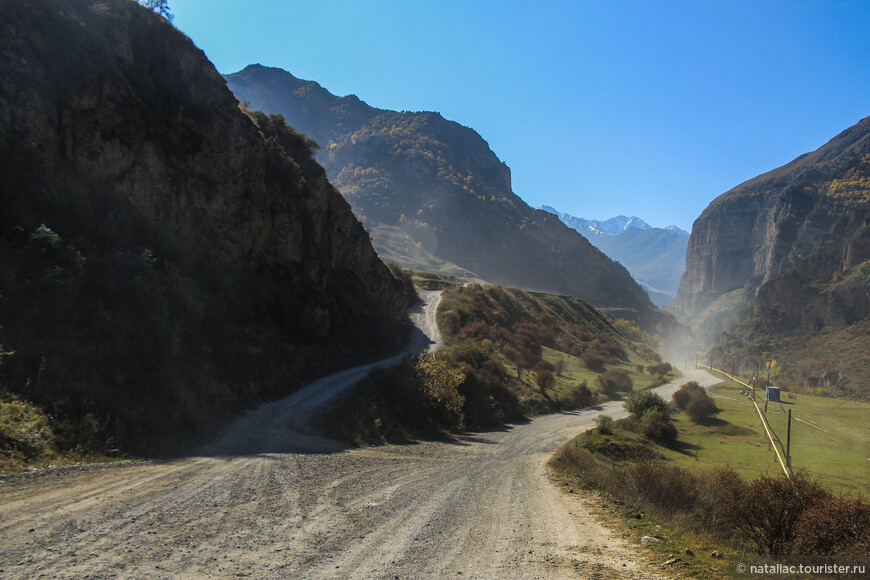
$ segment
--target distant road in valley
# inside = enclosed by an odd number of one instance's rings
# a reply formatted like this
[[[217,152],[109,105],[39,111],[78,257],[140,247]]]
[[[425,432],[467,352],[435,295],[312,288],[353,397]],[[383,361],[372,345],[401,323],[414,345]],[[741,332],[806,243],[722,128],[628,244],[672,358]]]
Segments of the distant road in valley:
[[[0,482],[0,578],[34,578],[39,576],[169,578],[179,577],[330,578],[476,578],[657,578],[656,572],[643,563],[639,550],[601,523],[606,516],[591,495],[562,493],[548,481],[545,462],[557,446],[591,425],[598,414],[623,415],[621,402],[610,402],[598,408],[546,416],[498,430],[470,434],[452,441],[358,449],[306,432],[303,422],[323,402],[319,391],[340,392],[357,371],[353,369],[317,382],[290,397],[246,416],[199,456],[165,462],[66,470]],[[413,348],[441,343],[425,319],[433,321],[438,295],[429,293],[415,317],[424,330]],[[719,381],[702,370],[689,370],[684,378],[658,389],[666,396],[689,379],[708,385]]]

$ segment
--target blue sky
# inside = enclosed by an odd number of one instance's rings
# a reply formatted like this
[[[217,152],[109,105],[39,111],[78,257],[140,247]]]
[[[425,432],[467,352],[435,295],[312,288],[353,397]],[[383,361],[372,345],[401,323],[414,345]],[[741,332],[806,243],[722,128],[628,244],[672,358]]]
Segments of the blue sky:
[[[512,169],[513,190],[532,206],[547,204],[583,218],[605,219],[620,214],[637,215],[655,226],[674,224],[686,229],[713,198],[736,185],[814,149],[870,113],[870,1],[615,1],[349,0],[169,0],[175,24],[199,46],[222,73],[233,73],[252,63],[280,67],[301,78],[317,81],[335,95],[355,94],[372,106],[389,109],[438,111],[447,118],[474,128]]]

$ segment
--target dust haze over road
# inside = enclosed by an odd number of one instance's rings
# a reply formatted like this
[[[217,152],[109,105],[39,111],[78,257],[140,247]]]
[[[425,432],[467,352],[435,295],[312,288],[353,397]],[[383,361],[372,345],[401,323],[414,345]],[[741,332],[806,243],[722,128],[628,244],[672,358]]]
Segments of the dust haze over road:
[[[342,444],[298,431],[320,401],[311,391],[295,393],[298,415],[285,400],[246,416],[200,456],[165,462],[151,462],[121,467],[68,470],[0,482],[0,578],[79,577],[193,578],[249,576],[259,578],[441,578],[446,576],[480,578],[654,578],[639,558],[636,549],[600,523],[599,508],[579,494],[563,494],[546,479],[546,458],[563,442],[591,425],[598,413],[624,414],[620,401],[598,408],[552,415],[493,431],[473,433],[453,441],[353,450]],[[659,389],[665,396],[690,379],[708,386],[717,380],[702,371],[687,371],[687,376]],[[429,293],[417,317],[433,317],[438,297]],[[318,387],[338,391],[352,373]]]

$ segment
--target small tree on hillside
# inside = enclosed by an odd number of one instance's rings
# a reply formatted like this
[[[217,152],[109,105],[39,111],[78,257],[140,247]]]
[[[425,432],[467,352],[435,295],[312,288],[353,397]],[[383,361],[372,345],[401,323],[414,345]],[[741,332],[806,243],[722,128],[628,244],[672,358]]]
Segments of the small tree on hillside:
[[[634,418],[641,419],[651,411],[657,411],[662,417],[670,418],[670,413],[667,402],[659,395],[651,391],[641,391],[632,393],[627,396],[623,406]]]
[[[618,392],[630,392],[633,387],[633,383],[630,377],[624,370],[616,369],[611,369],[598,376],[596,380],[601,390],[608,398],[612,399],[616,398]]]
[[[630,414],[636,425],[640,428],[647,438],[659,443],[669,445],[675,442],[678,434],[672,420],[667,402],[659,395],[650,391],[643,391],[629,394],[623,406]]]
[[[582,359],[586,367],[592,371],[603,372],[605,368],[606,361],[605,357],[594,351],[588,351],[582,355]]]
[[[537,372],[540,371],[547,371],[551,372],[555,371],[555,366],[551,363],[545,359],[541,359],[535,366],[534,370]]]
[[[649,374],[658,375],[663,378],[666,375],[671,372],[673,367],[667,362],[657,364],[653,365],[647,365],[647,370]]]
[[[614,427],[615,422],[614,422],[613,418],[607,415],[601,414],[596,417],[595,422],[596,429],[598,433],[603,434],[612,434]]]
[[[465,400],[459,389],[466,377],[460,369],[443,359],[431,354],[425,354],[418,357],[415,368],[421,390],[427,401],[427,405],[435,412],[442,415],[441,419],[452,425],[461,425],[463,421],[463,415],[462,411]]]
[[[546,389],[551,389],[555,385],[556,381],[554,374],[548,370],[541,370],[536,372],[536,382],[540,388],[541,392],[544,393]]]
[[[521,357],[516,360],[515,363],[517,370],[517,378],[521,378],[521,370],[528,370],[530,367],[530,365],[526,359]]]
[[[759,554],[780,554],[786,552],[794,537],[796,524],[806,510],[829,496],[819,484],[803,472],[798,472],[790,479],[780,476],[762,475],[749,483],[734,503],[723,510],[727,515],[727,523],[743,538],[754,545]]]
[[[676,408],[685,411],[692,421],[696,423],[702,422],[708,419],[712,416],[720,412],[720,410],[709,396],[704,388],[694,381],[682,385],[672,396],[672,402]]]
[[[570,408],[581,408],[589,406],[592,404],[594,399],[592,391],[587,385],[586,381],[582,381],[572,390],[568,396],[563,399],[564,403]]]
[[[693,422],[697,423],[701,423],[710,419],[713,415],[718,414],[720,410],[712,399],[706,393],[702,396],[693,398],[688,404],[685,410]]]

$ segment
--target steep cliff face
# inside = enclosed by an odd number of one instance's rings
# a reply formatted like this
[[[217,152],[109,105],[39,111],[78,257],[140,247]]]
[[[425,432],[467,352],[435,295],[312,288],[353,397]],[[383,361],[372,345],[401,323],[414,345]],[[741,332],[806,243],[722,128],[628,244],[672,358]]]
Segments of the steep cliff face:
[[[493,283],[583,297],[598,307],[624,307],[647,324],[671,322],[655,310],[644,292],[626,271],[549,213],[532,209],[511,191],[510,171],[475,131],[447,120],[436,113],[402,113],[372,108],[354,96],[335,97],[316,83],[300,80],[283,70],[254,65],[227,77],[231,90],[251,107],[283,115],[295,126],[321,144],[318,159],[324,164],[331,179],[372,234],[375,246],[383,258],[411,268],[435,270],[477,277]]]
[[[870,304],[864,288],[870,255],[866,241],[866,224],[870,210],[870,117],[843,132],[814,153],[807,154],[784,166],[738,186],[714,200],[694,224],[687,251],[686,268],[673,309],[679,318],[694,325],[710,339],[745,317],[756,328],[772,332],[814,331],[827,326],[840,326],[860,320],[870,314]]]
[[[277,118],[247,116],[205,55],[164,19],[129,0],[38,0],[0,3],[0,199],[2,344],[17,352],[5,364],[7,388],[30,386],[27,395],[69,422],[70,438],[94,437],[106,444],[136,445],[138,441],[204,432],[214,420],[258,401],[285,394],[306,377],[395,347],[404,313],[403,287],[376,256],[367,234],[314,159],[310,143]],[[81,429],[80,417],[93,415],[95,425]]]

